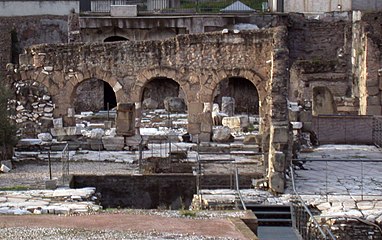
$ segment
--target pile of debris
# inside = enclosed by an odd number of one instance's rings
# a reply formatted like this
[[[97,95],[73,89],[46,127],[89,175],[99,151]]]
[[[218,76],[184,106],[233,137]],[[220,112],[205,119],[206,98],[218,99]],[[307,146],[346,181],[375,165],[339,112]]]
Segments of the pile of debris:
[[[8,101],[8,105],[9,109],[14,111],[11,117],[20,127],[19,134],[23,136],[34,136],[39,133],[46,131],[52,127],[53,121],[53,111],[55,107],[49,94],[45,86],[31,80],[23,81],[15,82],[13,86],[15,89],[15,98]]]
[[[55,190],[40,190],[18,191],[4,191],[0,192],[0,214],[13,214],[17,215],[30,214],[62,214],[87,213],[97,211],[101,209],[101,206],[97,203],[99,198],[96,194],[95,188],[90,187],[86,188],[73,189],[63,188],[59,188]]]

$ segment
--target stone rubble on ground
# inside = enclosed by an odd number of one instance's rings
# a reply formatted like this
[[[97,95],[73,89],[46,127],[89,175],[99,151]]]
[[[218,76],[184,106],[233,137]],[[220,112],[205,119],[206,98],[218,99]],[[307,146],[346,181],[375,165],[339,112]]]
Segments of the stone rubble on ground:
[[[0,214],[12,214],[16,215],[31,214],[64,214],[87,213],[94,212],[100,210],[101,206],[97,205],[96,202],[98,199],[95,192],[95,188],[91,187],[74,189],[66,188],[59,188],[55,190],[39,190],[17,191],[0,191]]]

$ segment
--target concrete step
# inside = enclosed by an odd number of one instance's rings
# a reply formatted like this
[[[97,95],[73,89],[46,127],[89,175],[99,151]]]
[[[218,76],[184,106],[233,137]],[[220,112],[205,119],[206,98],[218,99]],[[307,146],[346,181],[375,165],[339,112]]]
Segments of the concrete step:
[[[258,236],[260,240],[298,240],[302,239],[294,228],[290,227],[277,227],[261,226],[259,227],[258,228]]]

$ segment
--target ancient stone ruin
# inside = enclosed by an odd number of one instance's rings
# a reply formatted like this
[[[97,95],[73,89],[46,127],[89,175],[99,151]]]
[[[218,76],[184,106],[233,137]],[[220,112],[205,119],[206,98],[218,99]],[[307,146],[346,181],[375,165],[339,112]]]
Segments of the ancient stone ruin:
[[[226,14],[199,16],[163,16],[158,22],[147,16],[124,17],[120,16],[102,17],[70,13],[69,18],[40,16],[26,19],[7,18],[0,23],[0,32],[13,32],[9,37],[0,37],[1,41],[12,47],[3,49],[0,55],[12,57],[2,65],[6,66],[1,73],[14,94],[8,103],[12,121],[17,124],[20,139],[14,158],[18,161],[30,160],[61,161],[70,159],[80,162],[85,160],[129,164],[121,175],[101,175],[107,170],[98,168],[96,173],[75,175],[66,184],[76,188],[96,185],[97,190],[104,193],[104,206],[155,208],[162,204],[169,208],[181,208],[183,204],[197,208],[217,208],[223,204],[215,199],[202,198],[200,194],[194,198],[194,193],[223,186],[233,189],[237,186],[262,188],[276,194],[285,193],[292,159],[298,159],[301,150],[309,151],[319,143],[352,143],[375,144],[380,136],[375,134],[382,123],[378,120],[382,112],[381,47],[381,13],[355,11],[323,13],[318,15],[293,13],[285,14]],[[47,42],[31,37],[28,24],[45,32],[58,32]],[[129,199],[114,189],[114,184],[136,198]],[[19,21],[20,29],[9,29],[7,22]],[[12,171],[8,161],[2,165],[1,172]],[[294,161],[298,168],[304,169],[303,162]],[[240,201],[235,197],[227,209]],[[69,31],[62,30],[62,24],[68,24]],[[235,174],[241,177],[234,180]]]

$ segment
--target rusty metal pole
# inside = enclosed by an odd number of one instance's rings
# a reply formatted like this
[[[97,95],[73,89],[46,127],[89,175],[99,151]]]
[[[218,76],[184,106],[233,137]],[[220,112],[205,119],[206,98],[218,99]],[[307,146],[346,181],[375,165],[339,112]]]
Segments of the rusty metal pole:
[[[109,102],[107,102],[107,121],[109,121],[110,117],[110,112],[109,114],[110,108]]]
[[[50,155],[51,151],[51,147],[49,145],[48,154],[48,158],[49,172],[49,179],[52,180],[52,176],[51,161],[51,156]]]

